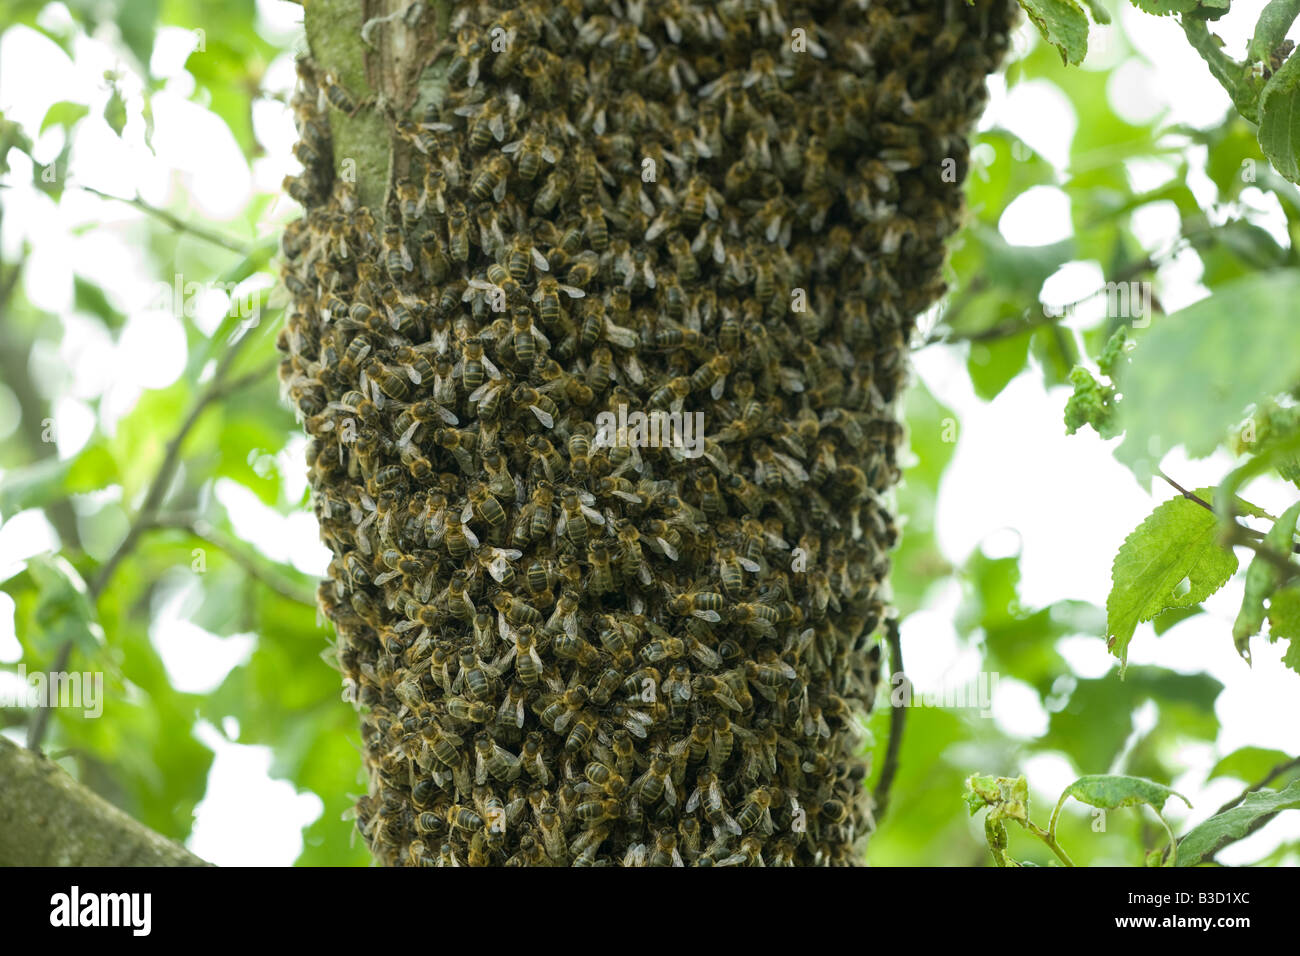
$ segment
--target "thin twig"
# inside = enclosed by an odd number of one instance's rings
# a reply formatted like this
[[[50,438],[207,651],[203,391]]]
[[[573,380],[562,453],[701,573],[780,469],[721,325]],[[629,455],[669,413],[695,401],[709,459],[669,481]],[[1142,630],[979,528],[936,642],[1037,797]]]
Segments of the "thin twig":
[[[1190,492],[1164,472],[1156,467],[1156,475],[1168,483],[1180,494],[1185,498],[1213,514],[1214,506],[1194,492]],[[1238,532],[1245,537],[1264,537],[1264,532],[1258,531],[1254,528],[1249,528],[1242,524],[1238,523]]]
[[[880,777],[873,793],[874,814],[877,821],[884,816],[889,804],[890,793],[898,767],[906,720],[906,702],[911,695],[903,694],[900,703],[894,704],[895,695],[891,694],[891,713],[888,743]],[[907,678],[904,669],[898,620],[892,617],[886,624],[886,639],[889,651],[890,671],[890,685],[892,689],[896,676],[905,682]]]
[[[23,267],[24,256],[6,272],[0,263],[0,381],[7,383],[16,396],[20,411],[18,433],[35,461],[47,460],[55,456],[55,444],[44,440],[44,423],[48,406],[33,381],[28,365],[31,342],[18,334],[18,323],[10,319],[10,303]],[[44,509],[62,544],[76,552],[82,547],[75,514],[67,498],[49,502]]]
[[[265,373],[260,369],[227,383],[225,377],[242,347],[251,337],[244,335],[231,342],[216,369],[212,379],[200,394],[177,432],[167,444],[163,459],[148,489],[141,507],[128,529],[127,535],[99,570],[88,586],[88,599],[94,604],[121,563],[134,549],[141,535],[156,519],[158,509],[171,485],[178,467],[181,446],[203,413],[210,404]],[[48,707],[38,707],[33,715],[26,742],[30,750],[39,750],[48,725]],[[72,650],[72,640],[67,640],[59,647],[53,671],[65,670]]]
[[[1187,490],[1160,470],[1156,469],[1156,475],[1173,487],[1177,491],[1186,499],[1191,501],[1209,511],[1213,514],[1214,510],[1212,505],[1201,498],[1193,492]]]
[[[82,184],[73,184],[82,190],[109,200],[113,200],[127,204],[161,221],[176,231],[186,233],[245,256],[249,255],[250,248],[237,240],[185,221],[168,211],[151,205],[138,197],[131,198],[116,196]]]
[[[1273,566],[1282,575],[1276,584],[1279,588],[1300,574],[1300,566],[1293,562],[1288,554],[1281,553],[1266,544],[1252,538],[1253,529],[1246,528],[1239,524],[1233,524],[1225,534],[1225,543],[1231,546],[1240,546],[1252,551]]]
[[[276,574],[272,574],[258,563],[257,559],[240,547],[236,542],[205,522],[190,519],[181,515],[159,515],[152,521],[151,528],[183,531],[223,552],[252,578],[286,599],[314,608],[318,607],[315,592],[305,590]]]
[[[1007,338],[1037,328],[1058,323],[1079,306],[1106,292],[1109,286],[1128,281],[1141,274],[1156,268],[1159,264],[1151,254],[1128,266],[1115,277],[1089,294],[1061,307],[1059,311],[1050,314],[1046,312],[1028,319],[1023,317],[1007,321],[983,330],[967,333],[934,331],[921,343],[921,347],[939,343],[952,344],[963,342],[979,343]],[[939,325],[944,326],[949,325],[950,317],[946,317]],[[977,291],[973,282],[969,294]]]
[[[1296,757],[1277,765],[1262,779],[1253,785],[1249,786],[1234,798],[1225,803],[1215,811],[1215,817],[1235,807],[1244,801],[1250,794],[1260,790],[1279,776],[1293,769],[1300,768],[1300,757]]]

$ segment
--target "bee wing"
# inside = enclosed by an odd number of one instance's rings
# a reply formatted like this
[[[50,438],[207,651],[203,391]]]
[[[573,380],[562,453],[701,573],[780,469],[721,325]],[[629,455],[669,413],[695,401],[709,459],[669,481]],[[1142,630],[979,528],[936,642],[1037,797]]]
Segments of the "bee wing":
[[[478,548],[480,543],[473,531],[462,521],[462,530],[471,548]]]
[[[549,429],[554,428],[554,422],[553,418],[549,413],[534,405],[529,405],[529,409],[543,426]]]
[[[501,374],[499,370],[485,354],[481,360],[484,369],[490,378],[496,380],[501,379]]]
[[[536,248],[532,248],[530,251],[533,264],[539,271],[549,272],[549,263],[545,256]]]
[[[669,806],[675,806],[676,802],[676,793],[670,776],[664,777],[664,798]]]
[[[800,462],[795,459],[780,452],[773,451],[772,454],[790,473],[800,481],[806,481],[810,478]]]

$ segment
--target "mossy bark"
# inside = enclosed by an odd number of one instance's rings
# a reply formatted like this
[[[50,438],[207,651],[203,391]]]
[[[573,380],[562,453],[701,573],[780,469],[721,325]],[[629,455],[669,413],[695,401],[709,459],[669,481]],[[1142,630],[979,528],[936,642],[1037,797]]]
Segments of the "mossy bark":
[[[0,737],[0,866],[197,866],[208,865],[194,854],[141,824],[82,785],[44,756],[21,748]]]

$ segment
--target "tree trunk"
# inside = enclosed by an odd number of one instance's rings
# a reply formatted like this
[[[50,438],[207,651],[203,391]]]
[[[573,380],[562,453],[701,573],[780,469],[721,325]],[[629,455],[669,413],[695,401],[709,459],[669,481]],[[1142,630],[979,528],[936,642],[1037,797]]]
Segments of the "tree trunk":
[[[0,866],[206,866],[203,860],[135,820],[66,774],[48,759],[0,737]]]
[[[356,820],[376,857],[386,864],[564,864],[815,865],[856,863],[872,823],[858,719],[875,698],[894,524],[885,497],[898,478],[899,409],[914,318],[940,295],[944,242],[960,223],[970,130],[985,101],[984,78],[1004,52],[1015,5],[1004,0],[831,3],[532,2],[499,10],[482,3],[438,5],[317,0],[305,7],[311,55],[301,58],[297,107],[305,172],[287,185],[307,213],[285,233],[285,279],[295,299],[282,340],[282,379],[311,435],[308,466],[323,539],[335,555],[319,600],[338,631],[338,665],[361,714],[369,783]]]

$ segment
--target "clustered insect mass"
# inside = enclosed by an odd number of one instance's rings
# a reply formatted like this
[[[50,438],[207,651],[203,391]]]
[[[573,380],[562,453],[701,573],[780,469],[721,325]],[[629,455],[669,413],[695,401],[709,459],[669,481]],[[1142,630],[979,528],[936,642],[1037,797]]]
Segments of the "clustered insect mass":
[[[304,56],[295,101],[304,171],[286,185],[307,212],[284,233],[284,280],[294,300],[282,338],[281,379],[310,435],[308,462],[316,512],[333,560],[318,599],[338,631],[337,664],[361,715],[370,789],[357,803],[357,825],[382,863],[428,865],[805,865],[850,863],[871,822],[855,716],[871,706],[879,674],[877,630],[887,612],[888,551],[898,536],[883,496],[898,479],[899,399],[915,317],[941,294],[944,242],[960,222],[969,130],[985,102],[984,77],[1003,53],[1012,7],[1003,0],[683,3],[534,0],[519,4],[457,3],[441,61],[449,92],[415,119],[389,116],[405,176],[394,175],[384,210],[368,211],[333,170],[330,112],[373,108]],[[622,407],[704,412],[704,452],[597,442],[596,415]]]

